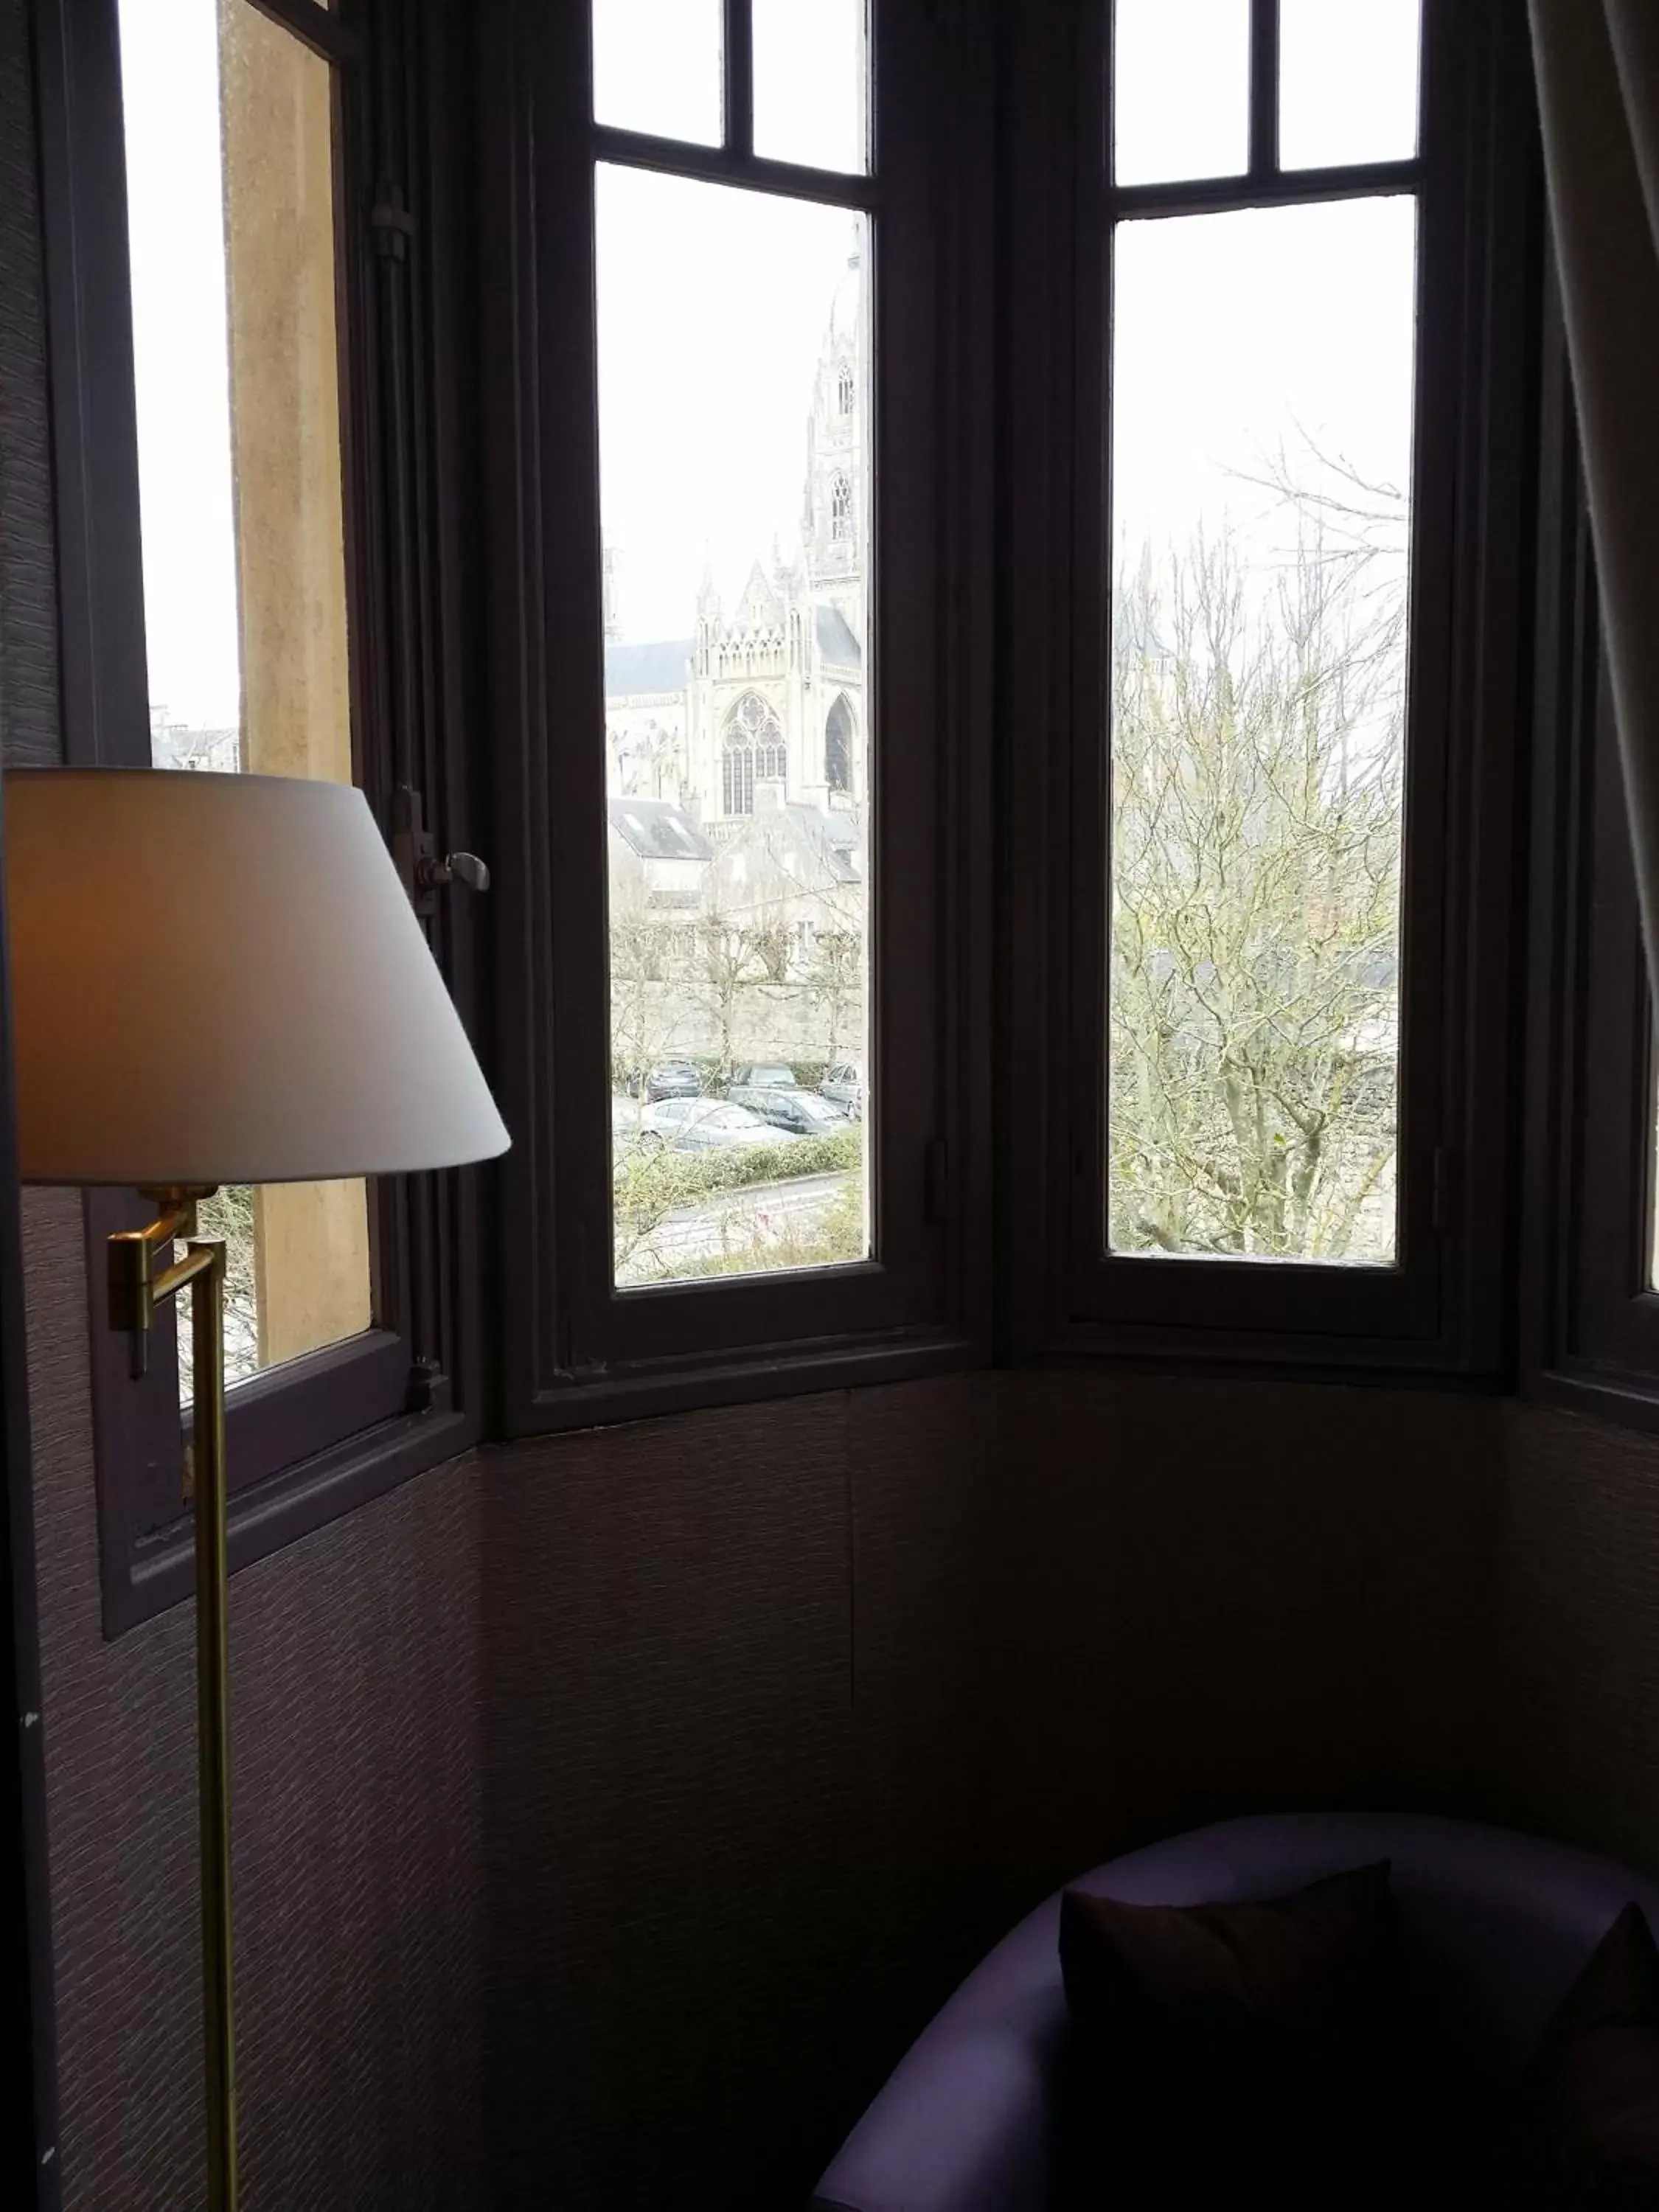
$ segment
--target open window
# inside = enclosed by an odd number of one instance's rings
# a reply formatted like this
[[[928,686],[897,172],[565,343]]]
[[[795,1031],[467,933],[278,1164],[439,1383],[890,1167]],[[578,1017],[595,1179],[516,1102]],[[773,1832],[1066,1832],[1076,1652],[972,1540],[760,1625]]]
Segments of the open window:
[[[426,305],[418,232],[386,132],[390,88],[404,86],[408,58],[378,11],[298,0],[99,0],[42,15],[68,757],[77,765],[320,777],[360,783],[390,835],[441,795],[431,654],[408,649],[423,619],[442,635],[435,548],[412,545],[410,501],[424,433],[410,367],[410,336]],[[431,1177],[221,1192],[204,1209],[204,1225],[228,1243],[227,1338],[233,1563],[240,1563],[462,1446],[477,1425],[459,1402],[464,1339],[444,1289],[459,1234],[449,1181]],[[157,1328],[150,1374],[134,1383],[104,1318],[105,1235],[138,1218],[137,1202],[97,1194],[87,1200],[106,1623],[112,1632],[188,1589],[190,1376],[172,1312]],[[168,1004],[164,953],[157,968],[156,1050],[188,1049],[188,1010]],[[463,935],[440,915],[434,931],[454,974]]]

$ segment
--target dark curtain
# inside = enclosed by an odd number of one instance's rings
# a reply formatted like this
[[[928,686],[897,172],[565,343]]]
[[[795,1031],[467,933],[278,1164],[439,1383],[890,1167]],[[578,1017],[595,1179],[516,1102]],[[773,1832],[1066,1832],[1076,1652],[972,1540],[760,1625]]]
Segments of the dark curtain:
[[[1529,0],[1549,196],[1599,575],[1603,623],[1650,978],[1659,980],[1659,0]]]

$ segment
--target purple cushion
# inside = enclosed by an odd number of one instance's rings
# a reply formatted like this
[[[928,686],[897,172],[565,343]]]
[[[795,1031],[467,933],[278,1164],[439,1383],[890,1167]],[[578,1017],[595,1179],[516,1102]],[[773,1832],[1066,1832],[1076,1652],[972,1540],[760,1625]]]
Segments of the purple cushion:
[[[1431,2055],[1452,2064],[1514,2069],[1521,2065],[1562,1996],[1623,1906],[1632,1900],[1659,1921],[1659,1887],[1604,1860],[1542,1840],[1427,1816],[1344,1814],[1255,1817],[1197,1831],[1108,1863],[1072,1887],[1134,1903],[1180,1904],[1267,1898],[1339,1871],[1386,1856],[1415,2013]],[[1042,2212],[1048,2197],[1057,2065],[1067,2030],[1057,1948],[1059,1895],[1031,1912],[979,1966],[918,2039],[823,2178],[816,2202],[848,2212]]]

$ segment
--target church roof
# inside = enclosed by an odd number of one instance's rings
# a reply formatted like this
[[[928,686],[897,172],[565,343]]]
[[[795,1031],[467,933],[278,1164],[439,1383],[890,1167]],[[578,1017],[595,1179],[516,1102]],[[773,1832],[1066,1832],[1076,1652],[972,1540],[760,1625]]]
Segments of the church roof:
[[[668,801],[629,797],[607,799],[607,812],[611,826],[641,858],[705,860],[712,858],[712,848],[690,817],[678,806]]]
[[[637,696],[672,694],[687,689],[695,640],[681,640],[605,646],[605,681],[606,700]]]
[[[826,659],[850,668],[861,666],[861,653],[858,640],[838,608],[830,604],[819,604],[814,610],[817,641],[819,651]]]
[[[829,812],[804,802],[792,802],[746,818],[728,850],[740,845],[760,848],[797,879],[809,859],[832,884],[852,884],[860,881],[863,872],[861,833],[856,822],[840,812]]]

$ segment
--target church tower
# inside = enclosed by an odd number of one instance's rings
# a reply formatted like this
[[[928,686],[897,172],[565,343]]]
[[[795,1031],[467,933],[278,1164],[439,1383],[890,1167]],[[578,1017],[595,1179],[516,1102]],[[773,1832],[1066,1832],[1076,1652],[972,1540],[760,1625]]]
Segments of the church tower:
[[[815,378],[807,433],[807,462],[801,534],[809,594],[837,608],[861,647],[864,644],[866,620],[863,557],[868,521],[870,401],[868,300],[860,240],[856,239],[836,291]]]

